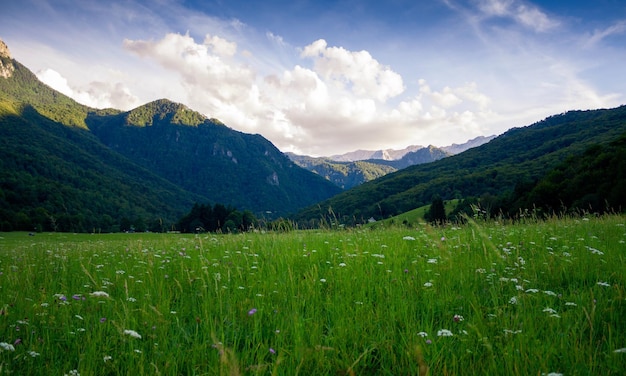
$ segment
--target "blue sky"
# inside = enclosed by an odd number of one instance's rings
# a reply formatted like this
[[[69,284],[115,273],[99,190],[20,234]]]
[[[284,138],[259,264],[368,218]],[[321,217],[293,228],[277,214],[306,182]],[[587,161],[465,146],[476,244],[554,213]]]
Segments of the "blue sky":
[[[564,111],[615,107],[626,103],[626,3],[620,0],[574,1],[475,0],[308,1],[252,1],[230,0],[198,1],[170,0],[54,1],[28,0],[3,4],[0,14],[0,36],[8,45],[13,57],[35,72],[42,81],[82,103],[95,107],[111,107],[128,110],[158,98],[176,100],[241,132],[262,134],[282,150],[317,156],[337,154],[358,149],[404,148],[409,145],[450,145],[482,135],[500,134],[510,128],[523,126]]]

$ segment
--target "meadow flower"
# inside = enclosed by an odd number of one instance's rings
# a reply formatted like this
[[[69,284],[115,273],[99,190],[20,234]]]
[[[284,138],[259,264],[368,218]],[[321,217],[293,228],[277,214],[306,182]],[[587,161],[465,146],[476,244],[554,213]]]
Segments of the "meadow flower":
[[[509,304],[515,305],[519,303],[518,302],[517,297],[511,297],[509,301]]]
[[[271,354],[275,354],[276,352],[273,348],[269,348],[269,351]]]
[[[4,342],[0,342],[0,349],[1,349],[5,351],[15,351],[15,350],[14,346],[8,343]]]
[[[321,283],[326,283],[326,279],[322,278],[320,280]]]
[[[547,308],[543,309],[543,312],[546,312],[552,314],[556,314],[557,312],[557,311],[549,307],[545,307]]]
[[[80,374],[78,370],[74,369],[75,370],[70,370],[68,374],[65,374],[65,376],[80,376]]]
[[[618,349],[614,350],[614,353],[626,353],[626,348],[620,348],[622,349]]]
[[[95,291],[91,293],[90,292],[90,296],[95,297],[108,298],[109,296],[109,294],[103,291]]]
[[[431,287],[434,285],[430,282],[427,282],[422,286],[427,287]]]
[[[422,337],[426,337],[429,335],[425,332],[421,331],[422,332],[418,332],[417,335]]]
[[[257,311],[257,309],[255,308],[253,308],[248,311],[248,315],[250,316],[254,315]]]
[[[104,356],[103,358],[104,362],[106,362],[112,360],[112,356]]]
[[[106,320],[106,317],[103,317],[99,319],[100,323],[102,323],[106,322],[107,318]]]
[[[456,322],[464,321],[464,317],[460,315],[456,314],[453,316],[453,320]]]
[[[606,287],[610,287],[611,285],[609,283],[605,282],[597,282],[597,286],[598,285]]]
[[[442,336],[446,337],[449,336],[453,336],[453,334],[450,330],[444,329],[442,329],[437,332],[437,336]]]
[[[431,264],[435,264],[437,263],[437,259],[433,258],[430,259],[429,260],[428,258],[427,263]]]
[[[141,339],[142,337],[139,333],[133,330],[127,330],[129,329],[123,331],[124,334],[130,336],[134,338]]]
[[[34,351],[28,351],[28,355],[29,355],[34,358],[41,355],[39,354],[41,353],[38,353]]]
[[[544,294],[551,296],[557,296],[557,294],[551,291],[547,290],[546,291],[545,289]]]
[[[403,239],[404,240],[414,241],[415,239],[414,237],[410,236],[404,236]]]

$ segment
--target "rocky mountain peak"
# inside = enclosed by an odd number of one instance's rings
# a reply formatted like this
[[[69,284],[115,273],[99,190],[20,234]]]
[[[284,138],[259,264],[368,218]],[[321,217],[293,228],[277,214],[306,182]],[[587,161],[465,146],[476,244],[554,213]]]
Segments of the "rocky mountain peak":
[[[7,78],[11,77],[14,70],[15,69],[13,65],[11,55],[7,45],[0,38],[0,77]]]

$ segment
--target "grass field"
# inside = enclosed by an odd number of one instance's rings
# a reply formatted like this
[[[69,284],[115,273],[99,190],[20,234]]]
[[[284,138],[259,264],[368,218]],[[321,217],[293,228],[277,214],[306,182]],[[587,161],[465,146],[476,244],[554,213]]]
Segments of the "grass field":
[[[296,231],[288,233],[250,233],[233,235],[129,234],[0,234],[0,375],[463,375],[624,375],[626,364],[626,217],[622,216],[576,219],[568,218],[514,225],[490,222],[436,228],[425,226],[327,231]]]

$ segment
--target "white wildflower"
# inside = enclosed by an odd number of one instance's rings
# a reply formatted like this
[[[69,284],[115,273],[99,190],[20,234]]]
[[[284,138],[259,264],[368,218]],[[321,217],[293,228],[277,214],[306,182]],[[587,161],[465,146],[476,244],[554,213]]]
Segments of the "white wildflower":
[[[566,302],[565,305],[568,306],[577,306],[577,304],[573,302]]]
[[[112,360],[112,356],[104,356],[103,358],[104,362],[106,362]]]
[[[427,262],[427,263],[431,264],[435,264],[439,261],[435,258],[430,258],[432,259],[428,259]]]
[[[437,332],[437,336],[445,336],[443,337],[449,336],[453,336],[453,334],[450,330],[444,329],[442,329]]]
[[[529,293],[536,293],[540,291],[537,289],[528,289],[524,292]]]
[[[430,282],[426,282],[425,284],[424,282],[424,287],[431,287],[434,285]]]
[[[34,351],[28,351],[28,355],[29,355],[34,358],[41,355],[39,354],[41,353],[38,353]]]
[[[618,349],[614,350],[614,353],[626,353],[626,348],[620,348],[622,349]]]
[[[557,296],[557,294],[551,291],[547,290],[546,291],[545,289],[544,294],[551,296]]]
[[[602,282],[597,282],[597,286],[598,285],[606,287],[610,287],[612,285],[608,284],[610,283],[604,282],[600,281]]]
[[[91,293],[90,292],[90,296],[94,297],[109,298],[109,294],[107,292],[101,291],[95,291]]]
[[[132,336],[130,337],[141,339],[142,337],[139,333],[133,330],[127,330],[129,329],[123,331],[124,334],[127,335]]]
[[[414,241],[415,239],[414,237],[410,236],[405,236],[404,235],[403,240],[407,240]]]
[[[4,342],[0,342],[0,347],[2,350],[9,351],[15,351],[15,350],[14,346],[8,343]]]
[[[425,332],[421,331],[422,332],[418,332],[417,335],[422,337],[426,337],[429,335]]]
[[[549,307],[545,307],[547,308],[543,309],[543,312],[546,312],[552,314],[556,314],[557,312],[557,311]]]
[[[509,304],[514,305],[518,304],[518,302],[517,297],[511,297],[509,301]]]

